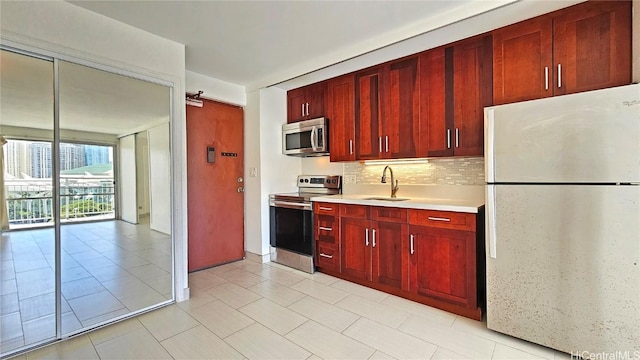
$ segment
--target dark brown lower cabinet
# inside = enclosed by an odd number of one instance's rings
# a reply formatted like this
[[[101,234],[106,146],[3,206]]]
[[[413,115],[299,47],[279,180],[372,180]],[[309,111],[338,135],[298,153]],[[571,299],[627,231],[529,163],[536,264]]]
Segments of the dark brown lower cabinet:
[[[419,226],[411,226],[410,231],[413,242],[413,250],[410,254],[410,291],[417,295],[428,296],[449,302],[472,308],[476,307],[476,283],[475,279],[476,271],[475,232],[471,232]]]
[[[483,207],[476,213],[466,213],[344,204],[339,204],[339,216],[332,220],[327,220],[326,215],[316,214],[316,227],[321,226],[324,230],[316,230],[316,266],[318,270],[337,277],[477,320],[481,319],[484,302],[484,230]],[[339,240],[324,234],[329,227],[332,231],[339,226]],[[335,260],[339,256],[340,264]]]

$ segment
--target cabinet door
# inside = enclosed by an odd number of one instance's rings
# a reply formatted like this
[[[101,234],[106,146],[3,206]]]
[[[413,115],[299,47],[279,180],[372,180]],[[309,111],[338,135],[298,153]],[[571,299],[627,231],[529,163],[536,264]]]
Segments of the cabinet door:
[[[327,114],[329,121],[329,128],[330,134],[329,141],[330,161],[351,161],[355,160],[355,131],[354,94],[355,88],[354,75],[351,74],[337,78],[328,81]]]
[[[437,156],[449,156],[453,155],[453,150],[451,146],[450,137],[453,125],[453,118],[450,118],[448,124],[445,114],[445,100],[446,96],[445,87],[445,48],[441,47],[420,54],[420,131],[418,151],[418,157]]]
[[[382,139],[379,132],[379,128],[381,113],[381,105],[379,95],[379,89],[381,81],[381,74],[379,69],[375,68],[358,73],[355,79],[355,137],[356,159],[378,159],[382,145]]]
[[[498,29],[493,32],[493,98],[496,105],[553,96],[552,86],[552,16],[541,16],[536,18]]]
[[[375,222],[373,225],[371,245],[372,247],[372,275],[373,281],[383,284],[395,287],[399,289],[408,290],[409,279],[408,274],[409,269],[408,258],[408,224],[385,222]]]
[[[453,136],[454,156],[482,156],[484,152],[484,107],[492,105],[493,96],[492,91],[492,66],[491,35],[465,41],[453,47],[453,82],[454,128]]]
[[[305,118],[305,88],[297,88],[299,89],[294,89],[287,92],[287,122],[290,123],[299,121]]]
[[[419,295],[429,296],[471,308],[475,308],[477,303],[476,294],[476,272],[475,233],[456,230],[418,226],[410,226],[413,244],[410,244],[410,291]]]
[[[325,81],[313,84],[306,87],[305,92],[306,101],[305,108],[306,114],[305,119],[311,119],[325,116],[326,93],[327,89],[326,88],[327,85]]]
[[[341,267],[343,273],[364,280],[370,280],[371,264],[371,260],[370,241],[371,231],[368,220],[348,218],[341,218],[341,250],[342,262]]]
[[[383,98],[386,103],[383,120],[381,136],[383,144],[381,157],[388,158],[405,158],[416,157],[419,140],[420,111],[419,88],[419,56],[415,56],[386,64],[385,69],[385,82],[383,90]]]
[[[631,1],[590,2],[572,7],[569,11],[554,18],[554,76],[553,86],[556,94],[566,94],[629,84],[631,79]]]

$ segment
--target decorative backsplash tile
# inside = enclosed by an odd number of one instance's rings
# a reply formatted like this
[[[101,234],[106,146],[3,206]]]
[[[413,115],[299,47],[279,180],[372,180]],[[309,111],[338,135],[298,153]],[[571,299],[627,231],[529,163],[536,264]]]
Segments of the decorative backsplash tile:
[[[457,158],[429,159],[429,163],[413,164],[407,164],[399,163],[390,165],[394,171],[394,175],[401,183],[408,184],[467,185],[482,185],[485,183],[484,168],[484,158],[480,157],[475,157],[471,158]],[[385,165],[367,165],[357,162],[343,164],[343,176],[356,175],[356,184],[379,184]]]

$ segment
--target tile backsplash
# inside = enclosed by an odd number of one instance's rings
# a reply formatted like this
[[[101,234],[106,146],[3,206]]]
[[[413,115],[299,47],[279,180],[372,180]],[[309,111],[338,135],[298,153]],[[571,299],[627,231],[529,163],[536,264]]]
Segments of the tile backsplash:
[[[471,158],[457,158],[429,159],[429,163],[413,164],[391,163],[395,178],[403,184],[428,185],[482,185],[485,183],[484,168],[484,158],[480,157],[475,157]],[[343,176],[355,175],[356,179],[356,184],[379,184],[385,165],[380,165],[362,164],[358,162],[343,163]]]

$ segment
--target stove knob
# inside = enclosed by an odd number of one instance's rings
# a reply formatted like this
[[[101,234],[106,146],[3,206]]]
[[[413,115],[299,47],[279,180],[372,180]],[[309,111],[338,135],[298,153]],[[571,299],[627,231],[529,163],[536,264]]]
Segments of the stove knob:
[[[309,182],[309,179],[304,179],[304,182],[307,183]]]
[[[302,179],[300,179],[299,182],[302,183],[305,181]]]
[[[333,184],[336,184],[337,182],[336,178],[335,180],[334,178],[332,181]]]

